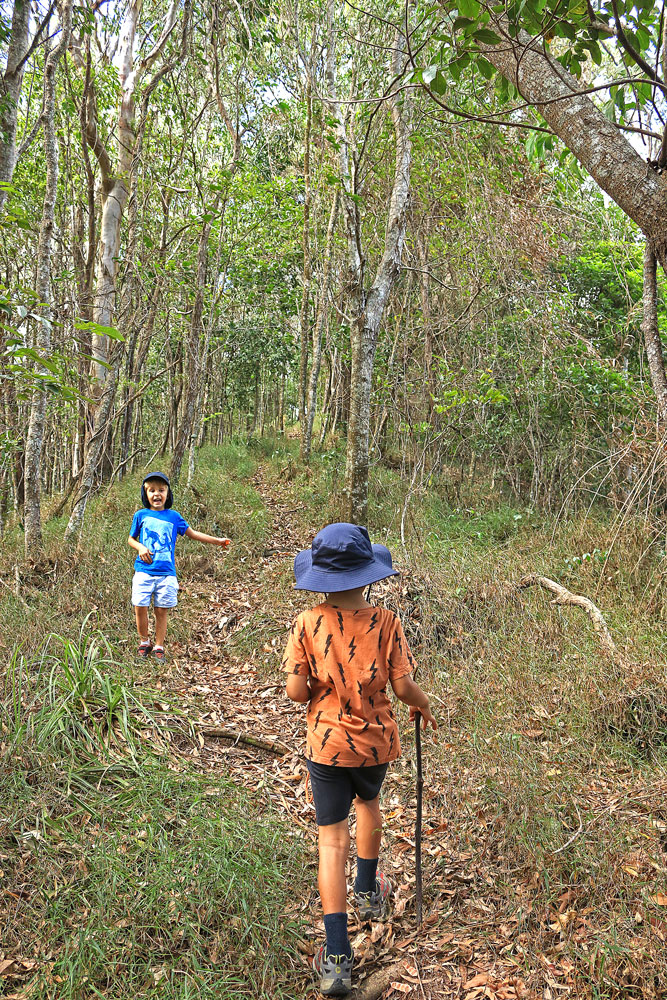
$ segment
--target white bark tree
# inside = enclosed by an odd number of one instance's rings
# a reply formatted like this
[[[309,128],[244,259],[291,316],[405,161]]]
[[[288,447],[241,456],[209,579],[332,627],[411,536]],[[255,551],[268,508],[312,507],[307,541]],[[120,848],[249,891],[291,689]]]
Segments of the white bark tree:
[[[36,268],[36,288],[40,318],[35,329],[35,347],[41,357],[47,359],[51,349],[51,332],[52,322],[50,298],[52,248],[58,180],[58,145],[56,133],[56,77],[58,64],[68,48],[71,30],[73,0],[65,0],[59,11],[61,23],[60,38],[56,46],[48,55],[44,71],[43,100],[41,123],[43,131],[46,172],[45,192],[38,244]],[[35,388],[32,397],[25,451],[24,470],[24,516],[26,557],[35,562],[42,553],[41,509],[40,498],[41,461],[46,412],[47,395],[44,388]]]
[[[366,279],[366,260],[362,244],[361,219],[359,210],[358,173],[358,155],[355,149],[350,120],[343,116],[341,102],[336,96],[335,69],[336,34],[333,1],[329,0],[328,9],[329,47],[327,62],[328,87],[333,114],[337,121],[343,209],[348,247],[350,330],[351,354],[350,407],[347,434],[345,486],[348,520],[364,524],[367,518],[371,398],[374,364],[378,335],[389,296],[400,270],[410,193],[412,103],[407,95],[386,95],[384,104],[389,110],[395,141],[394,171],[386,224],[383,252],[370,285]],[[398,75],[401,61],[400,34],[395,32],[392,64],[393,76]]]

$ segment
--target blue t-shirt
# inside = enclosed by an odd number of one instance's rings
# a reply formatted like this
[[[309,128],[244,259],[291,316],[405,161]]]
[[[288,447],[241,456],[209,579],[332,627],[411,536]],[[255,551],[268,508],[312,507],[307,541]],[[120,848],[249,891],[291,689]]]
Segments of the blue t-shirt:
[[[154,557],[151,563],[144,563],[138,555],[134,563],[134,570],[156,576],[175,575],[175,545],[177,535],[184,535],[188,528],[188,524],[179,512],[171,509],[157,511],[144,508],[134,514],[130,535],[148,548]]]

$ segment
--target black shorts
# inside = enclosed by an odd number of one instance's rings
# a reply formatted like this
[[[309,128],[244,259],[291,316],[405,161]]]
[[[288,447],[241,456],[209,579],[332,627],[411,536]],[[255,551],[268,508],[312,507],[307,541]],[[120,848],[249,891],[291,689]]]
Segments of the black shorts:
[[[355,796],[367,801],[375,799],[379,793],[388,768],[388,763],[363,767],[341,767],[322,764],[305,759],[309,771],[318,827],[331,825],[347,819]]]

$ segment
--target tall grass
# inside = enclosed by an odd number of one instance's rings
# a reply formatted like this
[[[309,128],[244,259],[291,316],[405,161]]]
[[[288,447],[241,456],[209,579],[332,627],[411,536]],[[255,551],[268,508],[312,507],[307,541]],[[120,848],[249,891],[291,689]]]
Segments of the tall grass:
[[[0,934],[4,953],[34,964],[27,986],[30,995],[61,1000],[82,1000],[91,996],[142,997],[264,998],[270,1000],[294,996],[293,954],[298,925],[292,901],[304,878],[298,843],[277,817],[268,815],[224,778],[194,772],[183,758],[167,753],[170,735],[153,712],[151,693],[128,684],[104,637],[82,630],[78,642],[51,634],[33,659],[16,651],[6,675],[0,703],[0,849],[6,893],[0,911]]]

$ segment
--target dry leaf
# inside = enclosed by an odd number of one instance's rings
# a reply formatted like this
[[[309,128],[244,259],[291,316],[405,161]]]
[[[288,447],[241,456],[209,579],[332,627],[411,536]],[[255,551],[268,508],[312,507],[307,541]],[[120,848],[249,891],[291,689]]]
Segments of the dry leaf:
[[[474,976],[474,977],[463,984],[462,988],[469,990],[476,987],[485,986],[490,980],[489,974],[485,972],[481,972]]]

